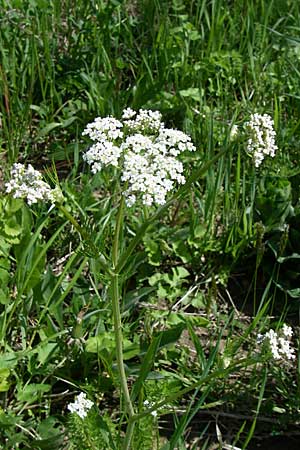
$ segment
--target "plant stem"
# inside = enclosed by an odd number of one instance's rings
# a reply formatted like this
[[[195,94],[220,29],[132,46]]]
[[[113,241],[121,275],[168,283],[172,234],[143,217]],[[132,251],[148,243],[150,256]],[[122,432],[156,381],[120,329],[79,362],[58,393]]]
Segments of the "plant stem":
[[[120,379],[121,391],[124,397],[125,403],[125,409],[129,417],[129,419],[134,416],[134,411],[129,392],[125,370],[123,356],[123,338],[121,318],[120,308],[119,281],[119,274],[114,272],[111,275],[112,310],[113,311],[114,329],[116,348],[116,353],[117,365]],[[122,196],[119,207],[116,224],[112,252],[112,256],[113,270],[117,267],[119,255],[120,235],[123,219],[124,201],[124,197]],[[123,449],[125,450],[129,450],[134,428],[134,422],[129,422],[126,432]]]
[[[124,443],[124,447],[123,445],[124,450],[130,450],[131,440],[132,438],[135,425],[135,422],[133,421],[131,422],[129,422],[127,428]]]
[[[119,299],[119,275],[115,270],[118,264],[120,240],[120,234],[123,220],[124,202],[124,198],[122,195],[118,211],[112,250],[112,263],[113,269],[110,269],[107,265],[103,255],[98,255],[102,266],[110,276],[111,280],[112,309],[113,315],[115,340],[116,346],[116,358],[121,387],[121,391],[124,397],[126,413],[128,414],[129,419],[134,416],[134,411],[129,392],[123,358],[123,337]],[[63,214],[80,234],[84,241],[89,241],[90,238],[85,230],[80,226],[76,220],[63,205],[59,204],[58,207]],[[129,450],[134,429],[135,422],[129,422],[124,442],[124,450]]]
[[[125,201],[123,196],[122,195],[117,215],[116,225],[114,238],[112,250],[112,256],[113,268],[115,271],[115,269],[118,264],[119,253],[120,235],[123,219],[123,214]]]
[[[74,227],[79,234],[80,234],[82,238],[88,240],[89,237],[88,236],[84,229],[81,227],[77,221],[67,209],[61,204],[57,204],[58,209],[59,209],[68,220]]]
[[[132,405],[128,388],[123,359],[123,339],[121,319],[119,300],[119,277],[117,274],[111,277],[112,289],[112,307],[114,323],[114,328],[116,348],[116,356],[118,369],[120,377],[121,387],[122,392],[124,396],[125,400],[126,409],[130,417],[134,414],[133,406]]]

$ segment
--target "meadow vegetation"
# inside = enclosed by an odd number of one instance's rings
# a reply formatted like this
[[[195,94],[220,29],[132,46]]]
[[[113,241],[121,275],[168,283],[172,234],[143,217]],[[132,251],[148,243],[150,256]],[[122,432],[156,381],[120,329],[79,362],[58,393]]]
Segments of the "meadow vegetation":
[[[299,338],[300,260],[300,2],[293,0],[89,0],[0,0],[0,293],[0,448],[51,450],[175,450],[252,449],[274,436],[295,438],[300,432]],[[120,179],[117,166],[96,168],[91,150],[93,136],[84,130],[98,117],[112,117],[121,121],[125,109],[159,111],[167,129],[182,130],[196,148],[180,154],[185,184],[180,174],[180,164],[168,191],[135,201],[136,191],[127,191],[131,179]],[[9,184],[18,170],[29,166],[43,195],[36,199],[16,198],[16,187]],[[254,159],[253,130],[261,126],[273,147],[263,160]],[[137,128],[154,146],[165,141],[158,128]]]

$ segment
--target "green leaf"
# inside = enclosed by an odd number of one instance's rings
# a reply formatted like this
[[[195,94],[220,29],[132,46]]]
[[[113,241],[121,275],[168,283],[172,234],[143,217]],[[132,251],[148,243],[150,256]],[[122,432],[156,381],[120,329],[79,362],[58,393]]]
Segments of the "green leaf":
[[[30,403],[34,402],[34,401],[40,397],[43,393],[48,392],[52,389],[50,384],[36,384],[32,383],[25,386],[19,385],[18,388],[18,392],[16,396],[18,400],[18,401]]]
[[[0,256],[7,258],[9,257],[9,253],[11,248],[11,244],[8,240],[3,237],[5,236],[0,236]],[[7,261],[8,263],[8,260]]]
[[[295,298],[299,299],[300,297],[300,288],[288,289],[278,283],[275,283],[276,286],[280,288],[280,289],[288,294],[293,298]]]
[[[167,321],[166,319],[167,325],[176,325],[180,324],[185,321],[185,320],[182,314],[173,312],[170,312],[167,317]]]
[[[160,344],[159,348],[161,348],[177,342],[186,326],[185,324],[181,324],[179,325],[171,328],[165,331],[161,332],[160,340]]]
[[[101,354],[103,351],[105,355],[109,354],[111,358],[115,356],[115,337],[113,332],[107,332],[98,335],[94,337],[89,338],[86,342],[85,350],[90,353],[96,353]],[[136,356],[140,353],[140,347],[138,343],[133,342],[126,338],[123,338],[123,356],[124,360],[128,360]]]
[[[119,57],[117,57],[115,63],[116,63],[116,67],[119,69],[123,69],[127,66],[126,65],[123,59]]]
[[[73,116],[61,122],[61,126],[62,128],[66,128],[72,124],[73,122],[77,120],[77,117],[75,116]]]
[[[206,327],[209,325],[210,321],[210,320],[204,317],[199,316],[195,315],[190,315],[186,317],[186,320],[192,324],[193,326],[200,327]]]
[[[159,266],[161,262],[162,256],[161,247],[162,247],[161,243],[159,243],[152,239],[152,237],[146,235],[143,240],[145,247],[146,252],[148,256],[149,263],[156,266]]]
[[[11,197],[9,197],[8,201],[5,202],[5,212],[6,212],[8,216],[10,216],[14,213],[21,209],[24,205],[24,201],[21,199],[15,199]]]
[[[200,238],[204,237],[204,234],[205,236],[207,230],[206,226],[205,226],[202,224],[198,224],[194,229],[194,234],[195,238]]]
[[[29,447],[33,449],[50,450],[57,450],[58,448],[62,448],[65,436],[65,433],[58,433],[56,434],[48,437],[48,438],[40,440],[32,440],[29,445],[31,446]]]
[[[172,247],[175,253],[182,261],[185,264],[191,261],[192,257],[192,256],[185,242],[181,240],[178,240],[172,243]]]
[[[17,364],[18,360],[18,356],[17,353],[16,353],[10,352],[12,353],[6,353],[0,354],[0,370],[3,369],[10,369],[14,368]]]
[[[47,125],[38,132],[38,138],[44,137],[48,134],[54,129],[58,127],[61,127],[61,123],[53,122]]]
[[[139,394],[143,384],[151,370],[154,363],[155,357],[160,345],[162,333],[156,337],[154,337],[150,345],[144,358],[140,369],[139,376],[133,386],[131,395],[132,401],[135,401]]]
[[[109,333],[104,333],[87,339],[85,347],[85,350],[90,353],[97,353],[103,351],[101,350],[106,350],[110,352],[115,349],[115,347],[114,336],[112,332],[111,333],[107,332]]]
[[[22,228],[19,224],[16,223],[14,219],[11,219],[4,224],[4,231],[7,236],[15,237],[21,234]]]
[[[4,291],[4,290],[0,288],[0,304],[4,305],[8,305],[6,304],[10,303],[10,296],[8,292],[9,291]],[[1,275],[1,269],[0,271],[0,277]]]
[[[38,347],[37,351],[38,355],[37,358],[40,363],[43,364],[45,363],[50,355],[58,346],[58,344],[56,343],[41,343]]]
[[[10,374],[10,370],[6,368],[2,369],[0,369],[0,392],[6,392],[9,390],[10,384],[8,381],[8,378]]]
[[[190,98],[196,101],[200,102],[201,100],[201,96],[200,89],[198,88],[192,88],[191,86],[191,88],[184,90],[180,90],[179,93],[182,97],[185,97]]]
[[[140,354],[140,346],[138,343],[132,342],[127,339],[123,340],[124,347],[123,350],[123,359],[125,360],[129,360]]]
[[[275,406],[272,408],[272,410],[273,412],[281,414],[285,414],[286,413],[286,409],[284,408],[279,407]]]

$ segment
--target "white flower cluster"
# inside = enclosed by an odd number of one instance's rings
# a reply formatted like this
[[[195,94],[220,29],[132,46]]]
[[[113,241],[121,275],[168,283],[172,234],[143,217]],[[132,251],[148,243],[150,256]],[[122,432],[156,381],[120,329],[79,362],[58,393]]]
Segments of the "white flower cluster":
[[[75,398],[75,402],[74,403],[70,403],[67,407],[72,413],[76,413],[77,415],[83,419],[87,416],[88,412],[92,407],[94,403],[86,398],[86,394],[82,392]]]
[[[59,194],[58,190],[52,189],[47,183],[42,180],[42,175],[29,164],[27,168],[22,164],[16,162],[11,169],[11,178],[9,182],[5,184],[6,192],[12,194],[14,198],[25,198],[29,205],[36,203],[39,201],[49,201],[53,203],[58,200]]]
[[[151,409],[154,404],[154,403],[147,400],[146,399],[143,403],[145,407]],[[153,417],[157,417],[157,412],[158,411],[154,410],[151,413],[151,414]]]
[[[120,129],[123,127],[123,123],[112,117],[99,118],[98,116],[92,123],[88,124],[86,128],[82,134],[87,135],[94,141],[101,141],[107,138],[112,140],[123,137],[123,133]]]
[[[281,329],[279,334],[272,329],[263,335],[259,334],[257,337],[258,344],[267,343],[273,355],[274,359],[279,360],[286,360],[284,359],[292,360],[296,358],[295,353],[295,349],[290,346],[290,340],[293,334],[292,328],[284,324],[282,329]]]
[[[256,113],[250,116],[250,121],[245,124],[250,135],[247,142],[247,151],[253,155],[254,162],[256,167],[260,166],[263,160],[266,155],[273,157],[275,156],[275,153],[278,147],[276,146],[275,141],[276,134],[274,128],[274,123],[271,117],[267,114],[261,115]]]
[[[138,113],[131,109],[132,108],[128,108],[123,111],[122,118],[124,121],[124,127],[125,125],[129,131],[134,132],[147,133],[152,134],[159,131],[162,126],[162,114],[158,111],[146,110],[140,109]]]
[[[191,138],[184,133],[174,129],[166,129],[163,124],[161,114],[157,111],[143,110],[135,111],[130,108],[123,110],[122,118],[123,122],[117,120],[111,117],[101,118],[96,118],[93,123],[88,124],[83,134],[88,135],[95,142],[83,156],[84,160],[90,165],[93,173],[97,173],[107,166],[119,167],[121,171],[121,179],[126,185],[125,195],[127,205],[132,207],[141,197],[142,203],[150,207],[153,203],[160,205],[166,203],[166,194],[174,188],[175,183],[184,184],[183,165],[177,158],[179,154],[185,151],[196,151]]]

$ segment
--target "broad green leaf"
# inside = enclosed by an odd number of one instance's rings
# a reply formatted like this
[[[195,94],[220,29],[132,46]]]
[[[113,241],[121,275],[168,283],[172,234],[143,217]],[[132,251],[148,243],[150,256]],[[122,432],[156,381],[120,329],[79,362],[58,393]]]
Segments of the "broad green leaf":
[[[183,263],[185,263],[185,264],[191,261],[192,257],[191,252],[190,252],[188,247],[185,242],[181,240],[178,240],[172,243],[172,247],[176,255],[179,256]]]
[[[32,440],[29,445],[31,449],[52,450],[57,450],[58,448],[62,448],[65,436],[65,433],[57,433],[57,430],[55,434],[45,439],[39,440]]]
[[[18,401],[30,403],[34,402],[38,397],[46,392],[48,392],[52,389],[50,384],[37,384],[33,383],[23,386],[19,385],[18,388],[18,392],[16,396],[18,400]]]
[[[85,350],[90,353],[99,353],[104,352],[114,356],[115,350],[115,337],[113,332],[105,332],[107,333],[100,334],[94,337],[89,338],[86,343]],[[135,356],[137,356],[140,352],[140,347],[138,343],[133,342],[126,338],[123,338],[123,354],[124,360],[128,360]]]
[[[4,231],[6,235],[13,237],[15,237],[21,234],[22,228],[18,223],[16,223],[14,219],[12,219],[5,223],[4,227]]]
[[[2,368],[4,369],[0,369],[0,392],[6,392],[9,390],[10,384],[8,380],[10,374],[10,370],[6,368]]]
[[[9,216],[13,214],[19,210],[24,206],[24,201],[21,199],[15,199],[11,197],[8,197],[8,201],[5,202],[5,211],[8,215]]]
[[[92,337],[91,337],[87,339],[85,347],[85,350],[90,353],[97,353],[102,351],[103,350],[111,351],[115,349],[115,346],[114,337],[113,333],[105,333]]]
[[[50,343],[41,343],[38,347],[37,351],[38,355],[37,357],[38,361],[42,364],[44,364],[50,355],[58,346],[58,344],[56,343],[52,343],[48,342]]]
[[[70,125],[75,121],[77,120],[77,117],[75,116],[73,116],[61,122],[61,126],[62,128],[66,128]]]
[[[18,360],[18,354],[16,353],[10,352],[12,353],[4,353],[0,354],[0,370],[3,369],[10,369],[14,368],[17,364]]]
[[[39,138],[44,137],[48,134],[54,129],[58,127],[61,127],[61,123],[53,122],[47,125],[38,132],[38,136]]]
[[[160,348],[167,346],[176,342],[177,342],[186,326],[185,324],[181,324],[179,325],[171,328],[160,333]]]
[[[180,90],[179,93],[182,97],[185,97],[190,98],[196,101],[201,101],[201,96],[200,89],[198,88],[191,88],[184,90]]]
[[[0,288],[0,304],[5,305],[9,303],[11,299],[10,300],[10,296],[8,292],[9,291],[4,291],[4,290]],[[1,275],[1,269],[0,271],[0,277]]]

